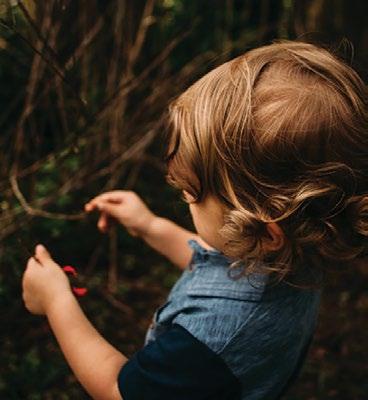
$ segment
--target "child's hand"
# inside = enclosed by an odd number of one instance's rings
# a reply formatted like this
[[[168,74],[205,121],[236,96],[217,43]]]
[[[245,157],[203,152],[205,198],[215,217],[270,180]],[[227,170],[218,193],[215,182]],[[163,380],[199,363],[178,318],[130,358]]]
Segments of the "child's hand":
[[[55,263],[43,245],[37,245],[35,251],[35,257],[31,257],[28,261],[26,270],[23,276],[23,298],[26,308],[32,313],[42,315],[47,314],[48,307],[50,307],[54,301],[62,296],[71,294],[71,289],[68,278],[59,265]]]
[[[101,213],[98,223],[98,228],[103,232],[107,232],[112,220],[116,220],[126,227],[129,233],[135,236],[139,236],[143,237],[147,233],[152,222],[157,217],[149,209],[139,196],[134,191],[110,191],[102,194],[94,198],[85,205],[85,211],[90,212],[96,210],[100,211]]]

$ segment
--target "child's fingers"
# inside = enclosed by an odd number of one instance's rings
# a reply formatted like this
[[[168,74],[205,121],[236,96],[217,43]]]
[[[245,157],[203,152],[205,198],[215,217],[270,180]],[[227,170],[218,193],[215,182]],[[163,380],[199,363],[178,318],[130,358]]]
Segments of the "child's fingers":
[[[99,230],[105,233],[108,229],[110,224],[110,219],[108,215],[106,213],[102,212],[98,221],[97,225]]]
[[[34,276],[34,272],[38,270],[36,269],[41,267],[41,266],[34,257],[30,257],[28,261],[26,267],[26,268],[23,274],[22,281],[22,287],[24,292],[27,289],[29,282],[32,278]]]
[[[85,206],[85,210],[88,212],[98,209],[98,206],[103,203],[109,202],[110,203],[120,204],[124,199],[126,196],[127,191],[110,191],[112,192],[107,192],[97,196],[89,201]]]
[[[98,199],[99,200],[94,200],[86,204],[85,207],[84,206],[86,212],[99,211],[103,208],[105,204],[110,204],[119,205],[123,202],[121,200],[117,201],[108,200],[104,200]]]
[[[42,265],[47,262],[52,260],[51,256],[47,250],[43,245],[40,244],[36,246],[35,251],[35,257],[41,264]]]
[[[85,204],[85,208],[84,206],[86,212],[93,212],[91,211],[99,210],[99,207],[100,201],[94,199],[90,201],[91,202]]]
[[[98,210],[102,213],[100,214],[105,214],[114,218],[118,218],[122,213],[123,209],[124,211],[124,207],[122,208],[120,202],[119,204],[108,202],[99,202],[97,206]]]
[[[95,205],[93,203],[89,202],[90,203],[86,203],[84,207],[84,208],[86,212],[90,212],[94,210],[95,209]]]

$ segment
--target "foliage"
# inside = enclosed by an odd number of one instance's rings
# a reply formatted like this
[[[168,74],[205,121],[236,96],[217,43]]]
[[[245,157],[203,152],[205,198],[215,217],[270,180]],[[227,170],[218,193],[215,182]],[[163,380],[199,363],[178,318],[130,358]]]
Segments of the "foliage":
[[[24,309],[21,297],[21,278],[28,252],[36,242],[46,243],[59,263],[78,265],[90,290],[88,298],[82,300],[82,305],[90,319],[109,340],[129,356],[140,347],[152,313],[164,298],[178,274],[168,263],[137,240],[120,230],[117,235],[101,236],[95,229],[95,217],[88,217],[82,212],[85,201],[104,190],[118,187],[135,189],[158,214],[169,217],[190,228],[188,213],[175,194],[164,182],[162,116],[169,101],[209,69],[249,48],[279,38],[293,38],[303,36],[337,46],[345,35],[354,43],[358,57],[353,62],[360,71],[367,71],[367,35],[363,16],[367,15],[367,3],[324,0],[247,0],[214,1],[165,0],[109,1],[96,0],[28,1],[0,0],[0,80],[2,91],[0,102],[0,254],[1,258],[0,287],[2,362],[0,366],[0,399],[80,399],[87,398],[65,363],[44,319],[29,315]],[[361,353],[366,351],[362,328],[368,305],[364,290],[368,277],[363,270],[347,272],[332,282],[327,290],[315,343],[303,375],[288,399],[364,399],[367,389],[362,383],[366,370]]]

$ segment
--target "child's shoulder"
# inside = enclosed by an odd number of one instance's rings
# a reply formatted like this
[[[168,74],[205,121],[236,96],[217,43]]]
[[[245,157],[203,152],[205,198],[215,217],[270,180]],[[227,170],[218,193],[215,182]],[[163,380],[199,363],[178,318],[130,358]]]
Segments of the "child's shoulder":
[[[319,290],[307,290],[297,289],[283,283],[273,286],[269,286],[265,277],[260,276],[246,277],[236,277],[241,271],[234,268],[229,269],[231,261],[221,253],[217,251],[207,250],[194,241],[189,241],[194,253],[190,264],[169,295],[168,301],[159,311],[157,317],[157,323],[176,323],[181,325],[198,339],[207,345],[215,352],[221,352],[234,342],[245,344],[249,341],[257,340],[262,342],[263,336],[258,334],[267,328],[267,334],[276,337],[290,337],[294,334],[298,336],[302,330],[304,336],[309,337],[314,330],[318,309],[320,294]]]

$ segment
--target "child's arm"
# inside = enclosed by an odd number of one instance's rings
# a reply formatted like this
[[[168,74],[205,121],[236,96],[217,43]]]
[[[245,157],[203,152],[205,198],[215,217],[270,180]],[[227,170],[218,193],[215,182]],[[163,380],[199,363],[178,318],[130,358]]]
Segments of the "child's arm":
[[[201,243],[205,247],[209,246],[196,234],[181,227],[170,220],[156,216],[152,221],[147,231],[141,236],[145,241],[146,243],[169,259],[173,264],[177,265],[180,269],[184,269],[190,262],[193,252],[187,243],[189,239],[194,239]]]
[[[35,255],[37,262],[33,257],[29,261],[23,279],[23,299],[28,310],[35,314],[46,315],[53,331],[68,363],[79,381],[93,399],[115,400],[121,398],[117,383],[119,371],[127,361],[126,357],[113,347],[98,333],[85,316],[70,289],[69,281],[60,267],[51,259],[49,254],[43,246],[37,246]]]
[[[193,252],[186,242],[190,239],[194,239],[198,241],[205,247],[209,247],[198,235],[181,227],[167,219],[159,217],[152,213],[141,199],[135,192],[129,191],[113,191],[99,195],[86,204],[85,208],[88,212],[98,209],[101,213],[98,223],[98,226],[101,231],[106,232],[111,220],[116,220],[126,227],[127,230],[134,236],[138,236],[145,240],[150,246],[165,256],[173,263],[182,269],[186,267],[190,261]]]

